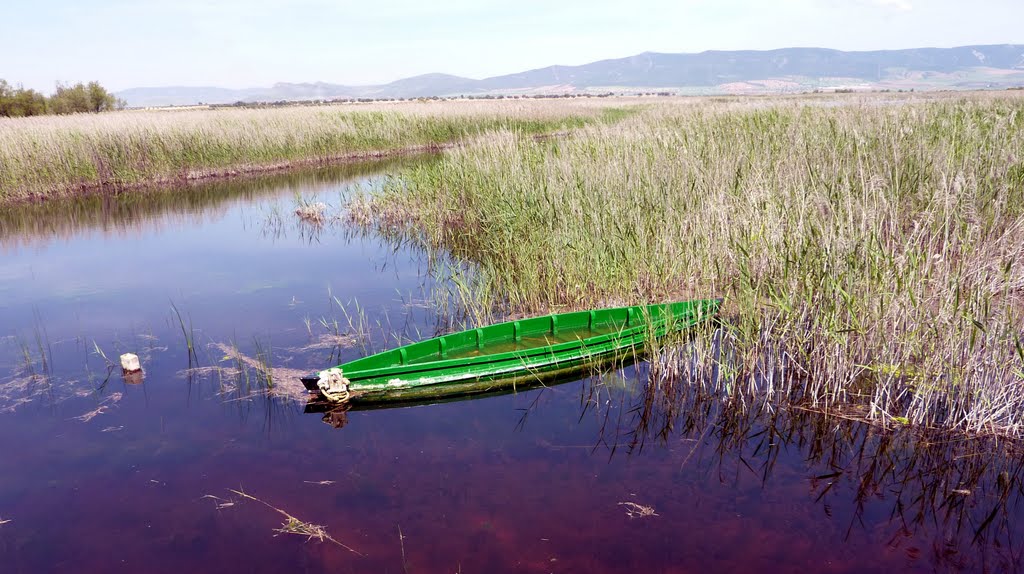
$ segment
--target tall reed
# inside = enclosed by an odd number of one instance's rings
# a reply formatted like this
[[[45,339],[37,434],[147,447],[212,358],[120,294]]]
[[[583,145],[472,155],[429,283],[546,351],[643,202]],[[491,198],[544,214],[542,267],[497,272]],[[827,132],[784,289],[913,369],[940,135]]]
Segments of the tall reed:
[[[705,350],[706,364],[724,368],[714,382],[733,394],[826,409],[859,405],[871,419],[1020,435],[1024,428],[1024,351],[1021,340],[1024,298],[1024,101],[1020,97],[978,95],[927,101],[789,99],[657,106],[612,125],[591,124],[563,140],[538,142],[508,131],[471,147],[450,151],[443,161],[419,167],[349,206],[351,217],[434,249],[441,248],[466,264],[451,265],[464,299],[484,312],[527,313],[556,308],[722,295],[729,327],[716,348]]]
[[[171,111],[133,111],[83,115],[0,119],[0,202],[28,198],[45,198],[72,193],[82,188],[120,187],[157,182],[170,182],[285,165],[293,162],[319,163],[362,154],[371,155],[418,147],[427,147],[471,138],[498,129],[537,134],[575,128],[595,119],[615,120],[622,114],[591,102],[548,103],[523,101],[509,102],[412,103],[357,106],[303,106],[274,109],[210,109]]]

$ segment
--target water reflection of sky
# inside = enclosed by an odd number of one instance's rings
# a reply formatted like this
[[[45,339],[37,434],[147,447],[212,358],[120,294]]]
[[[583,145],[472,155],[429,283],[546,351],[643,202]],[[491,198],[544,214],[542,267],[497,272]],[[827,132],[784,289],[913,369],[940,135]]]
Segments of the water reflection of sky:
[[[238,381],[183,374],[189,360],[172,301],[195,332],[201,365],[231,365],[211,343],[234,342],[247,355],[264,345],[276,366],[312,370],[326,365],[333,349],[307,347],[336,320],[344,331],[348,321],[329,293],[344,303],[357,300],[377,346],[392,344],[383,333],[433,332],[432,313],[411,301],[424,298],[423,257],[331,224],[315,234],[291,217],[296,192],[338,205],[341,191],[368,173],[336,169],[230,184],[151,202],[75,208],[75,220],[55,221],[50,211],[7,215],[0,271],[0,568],[4,572],[281,572],[496,572],[975,571],[1009,571],[1020,567],[1021,461],[1011,447],[878,429],[798,411],[753,414],[717,397],[702,397],[685,384],[653,393],[643,389],[644,366],[598,379],[491,398],[401,409],[348,412],[344,428],[334,429],[293,401],[237,392]],[[273,532],[284,518],[269,507],[231,494],[241,489],[328,531],[364,557],[336,545]],[[97,354],[97,347],[112,356],[129,349],[144,356],[145,384],[130,385]],[[345,358],[360,356],[360,348],[345,348]]]

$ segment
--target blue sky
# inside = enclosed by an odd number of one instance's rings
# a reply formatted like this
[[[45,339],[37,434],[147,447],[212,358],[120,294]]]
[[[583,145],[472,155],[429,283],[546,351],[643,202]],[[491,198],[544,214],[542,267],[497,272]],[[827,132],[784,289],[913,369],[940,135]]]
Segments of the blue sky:
[[[277,82],[321,81],[346,84],[382,83],[421,73],[438,72],[481,78],[555,64],[572,65],[644,52],[697,52],[710,49],[766,49],[801,46],[859,50],[976,44],[1024,43],[1024,0],[637,0],[618,2],[563,0],[397,0],[278,0],[9,0],[0,17],[0,79],[49,93],[56,83],[97,80],[110,89],[170,85],[244,87],[267,86]]]

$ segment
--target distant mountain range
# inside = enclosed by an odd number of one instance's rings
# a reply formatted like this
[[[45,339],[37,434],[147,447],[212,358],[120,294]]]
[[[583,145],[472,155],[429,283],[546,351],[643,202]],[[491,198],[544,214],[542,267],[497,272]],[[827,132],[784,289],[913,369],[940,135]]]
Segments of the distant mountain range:
[[[231,89],[212,87],[158,87],[126,89],[115,94],[133,107],[178,105],[370,98],[375,99],[470,95],[516,95],[664,91],[685,94],[735,93],[781,93],[820,90],[998,89],[1024,86],[1024,45],[981,45],[950,48],[929,48],[850,52],[818,48],[788,48],[764,51],[707,51],[694,54],[644,53],[624,58],[605,60],[577,66],[553,66],[478,80],[443,74],[425,74],[381,85],[353,86],[322,83],[279,83],[267,88]]]

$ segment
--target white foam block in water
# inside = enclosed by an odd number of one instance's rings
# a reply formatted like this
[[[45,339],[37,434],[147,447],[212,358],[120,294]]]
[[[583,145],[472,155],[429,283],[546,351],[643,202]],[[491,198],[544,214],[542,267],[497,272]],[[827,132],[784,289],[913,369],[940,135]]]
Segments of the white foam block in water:
[[[139,358],[137,355],[131,353],[127,353],[120,356],[121,365],[125,371],[132,372],[141,370],[141,366]]]

